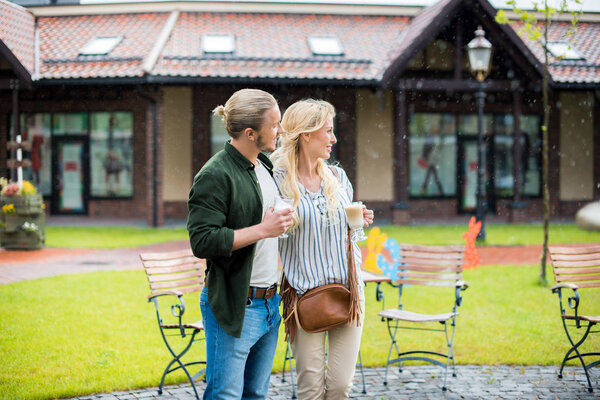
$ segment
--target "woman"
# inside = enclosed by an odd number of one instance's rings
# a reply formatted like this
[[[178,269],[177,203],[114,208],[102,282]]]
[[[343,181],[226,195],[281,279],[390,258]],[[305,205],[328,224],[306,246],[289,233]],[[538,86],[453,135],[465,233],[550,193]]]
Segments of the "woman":
[[[275,180],[282,196],[292,199],[295,210],[294,221],[287,233],[288,237],[280,240],[279,248],[286,280],[293,290],[285,291],[284,296],[301,296],[309,290],[326,284],[337,283],[347,284],[348,266],[347,251],[348,225],[344,207],[352,202],[353,189],[344,169],[326,164],[336,140],[333,130],[334,107],[330,104],[320,100],[307,99],[295,103],[287,109],[282,120],[284,132],[280,138],[280,147],[272,154]],[[294,318],[288,318],[285,331],[290,334],[298,378],[298,399],[347,399],[351,386],[361,339],[363,312],[359,311],[357,321],[320,333],[309,333],[297,326]],[[364,310],[364,284],[360,276],[360,253],[357,246],[353,244],[358,281],[355,287],[360,303],[360,310]],[[363,207],[365,227],[373,223],[373,212]],[[288,297],[284,302],[284,316],[290,316],[292,302]],[[325,347],[326,337],[328,345],[327,356]]]

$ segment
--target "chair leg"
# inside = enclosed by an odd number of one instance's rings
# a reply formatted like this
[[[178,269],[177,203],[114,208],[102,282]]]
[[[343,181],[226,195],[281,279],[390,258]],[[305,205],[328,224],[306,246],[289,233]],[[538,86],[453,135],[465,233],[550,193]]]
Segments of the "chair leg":
[[[294,358],[292,353],[290,344],[289,339],[286,343],[286,349],[284,361],[283,365],[282,378],[282,382],[285,382],[285,376],[286,364],[289,362],[292,393],[291,399],[297,399],[296,393],[296,389],[294,376],[294,372],[295,368],[292,365],[292,361]]]
[[[567,361],[573,359],[578,358],[583,368],[586,378],[588,385],[588,392],[593,392],[593,390],[590,377],[589,376],[588,368],[599,363],[593,363],[588,366],[587,367],[583,358],[587,354],[581,354],[577,348],[584,343],[588,336],[592,327],[596,324],[588,321],[587,329],[584,334],[580,340],[576,344],[572,339],[567,326],[566,321],[563,317],[562,321],[568,339],[572,346],[567,352],[564,357],[559,371],[558,378],[562,378],[563,376],[562,372]],[[577,354],[573,356],[569,355],[574,352]],[[596,353],[592,353],[587,355],[592,355]]]
[[[366,394],[366,387],[364,373],[363,367],[361,354],[359,349],[358,355],[358,359],[359,361],[358,365],[360,369],[362,384],[362,393],[365,394]]]
[[[197,400],[200,400],[194,381],[192,377],[185,366],[189,364],[186,364],[182,363],[181,359],[187,352],[191,347],[195,339],[195,336],[201,331],[195,330],[192,334],[188,343],[184,349],[178,354],[174,352],[167,339],[162,328],[160,328],[161,334],[167,348],[174,358],[169,363],[165,369],[162,376],[158,389],[158,395],[162,394],[162,389],[164,384],[164,380],[167,374],[176,370],[180,368],[184,371],[191,385]],[[171,366],[175,363],[180,365],[176,367],[171,369]],[[189,363],[194,364],[196,363]]]
[[[453,377],[456,377],[456,372],[454,359],[453,346],[453,342],[455,337],[456,327],[456,316],[454,316],[450,325],[452,330],[450,337],[448,334],[448,322],[443,322],[446,339],[448,347],[448,352],[446,357],[446,361],[444,377],[444,382],[442,388],[443,392],[447,390],[446,382],[447,384],[447,377],[450,360],[452,363],[452,373]]]
[[[397,361],[399,365],[399,372],[402,372],[402,365],[399,359],[400,355],[400,352],[395,338],[398,330],[399,322],[396,320],[394,320],[393,331],[391,321],[393,320],[387,319],[388,332],[391,338],[391,342],[386,363],[385,377],[383,382],[385,386],[387,386],[388,380],[388,373],[389,365],[392,364]],[[390,361],[392,352],[392,349],[395,347],[398,359],[395,361],[394,360]]]

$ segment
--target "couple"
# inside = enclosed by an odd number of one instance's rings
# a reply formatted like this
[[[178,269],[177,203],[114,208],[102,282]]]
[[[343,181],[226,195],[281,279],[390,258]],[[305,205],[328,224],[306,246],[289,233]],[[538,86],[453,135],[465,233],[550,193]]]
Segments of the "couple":
[[[345,284],[347,272],[346,246],[348,230],[344,206],[352,202],[353,189],[343,169],[326,164],[336,140],[333,130],[334,107],[323,100],[302,100],[289,107],[282,119],[276,100],[269,93],[254,89],[243,89],[234,93],[224,106],[218,106],[213,112],[222,117],[231,139],[222,150],[210,159],[196,176],[189,197],[188,230],[194,255],[207,260],[206,285],[199,299],[205,328],[207,355],[207,384],[203,399],[266,399],[281,319],[279,312],[280,296],[277,292],[279,250],[285,276],[298,296],[315,287],[335,282]],[[348,397],[360,344],[363,315],[358,325],[344,325],[323,333],[308,333],[296,326],[292,344],[298,376],[298,395],[300,399],[325,398],[339,399]],[[280,196],[293,199],[293,208],[274,211],[275,197]],[[366,227],[373,222],[373,211],[362,208]],[[364,311],[363,282],[359,279],[360,300]],[[360,253],[355,244],[356,266],[360,265]],[[325,357],[325,339],[328,333],[328,355]],[[277,237],[285,232],[289,235],[284,240]],[[262,152],[273,152],[270,159]],[[280,146],[275,148],[279,136]]]

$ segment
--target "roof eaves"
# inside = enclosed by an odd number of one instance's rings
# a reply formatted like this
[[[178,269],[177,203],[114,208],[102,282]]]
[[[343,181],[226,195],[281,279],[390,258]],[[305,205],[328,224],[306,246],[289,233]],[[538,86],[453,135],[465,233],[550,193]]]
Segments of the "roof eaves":
[[[31,86],[32,78],[30,73],[28,70],[19,60],[14,54],[6,45],[1,39],[0,42],[0,57],[6,58],[6,60],[12,68],[18,79],[23,83],[25,88],[30,88]]]

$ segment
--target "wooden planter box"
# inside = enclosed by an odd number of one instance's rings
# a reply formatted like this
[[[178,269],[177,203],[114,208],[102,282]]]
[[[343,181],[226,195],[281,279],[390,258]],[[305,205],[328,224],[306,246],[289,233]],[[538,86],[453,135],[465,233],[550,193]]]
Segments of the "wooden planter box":
[[[43,198],[41,194],[31,195],[23,196],[19,195],[9,196],[0,196],[0,207],[9,204],[13,204],[15,208],[16,214],[36,214],[44,212],[43,208]]]
[[[45,244],[45,234],[43,231],[39,232],[28,232],[20,230],[22,231],[10,232],[0,231],[0,242],[2,247],[7,250],[34,250],[43,248]]]
[[[9,214],[0,213],[1,220],[0,233],[0,246],[8,250],[41,249],[45,244],[45,216],[43,208],[43,200],[42,195],[37,195],[19,196],[0,196],[0,207],[4,205],[10,204],[14,205],[15,213]],[[37,230],[31,232],[25,228],[29,224],[37,225]]]

